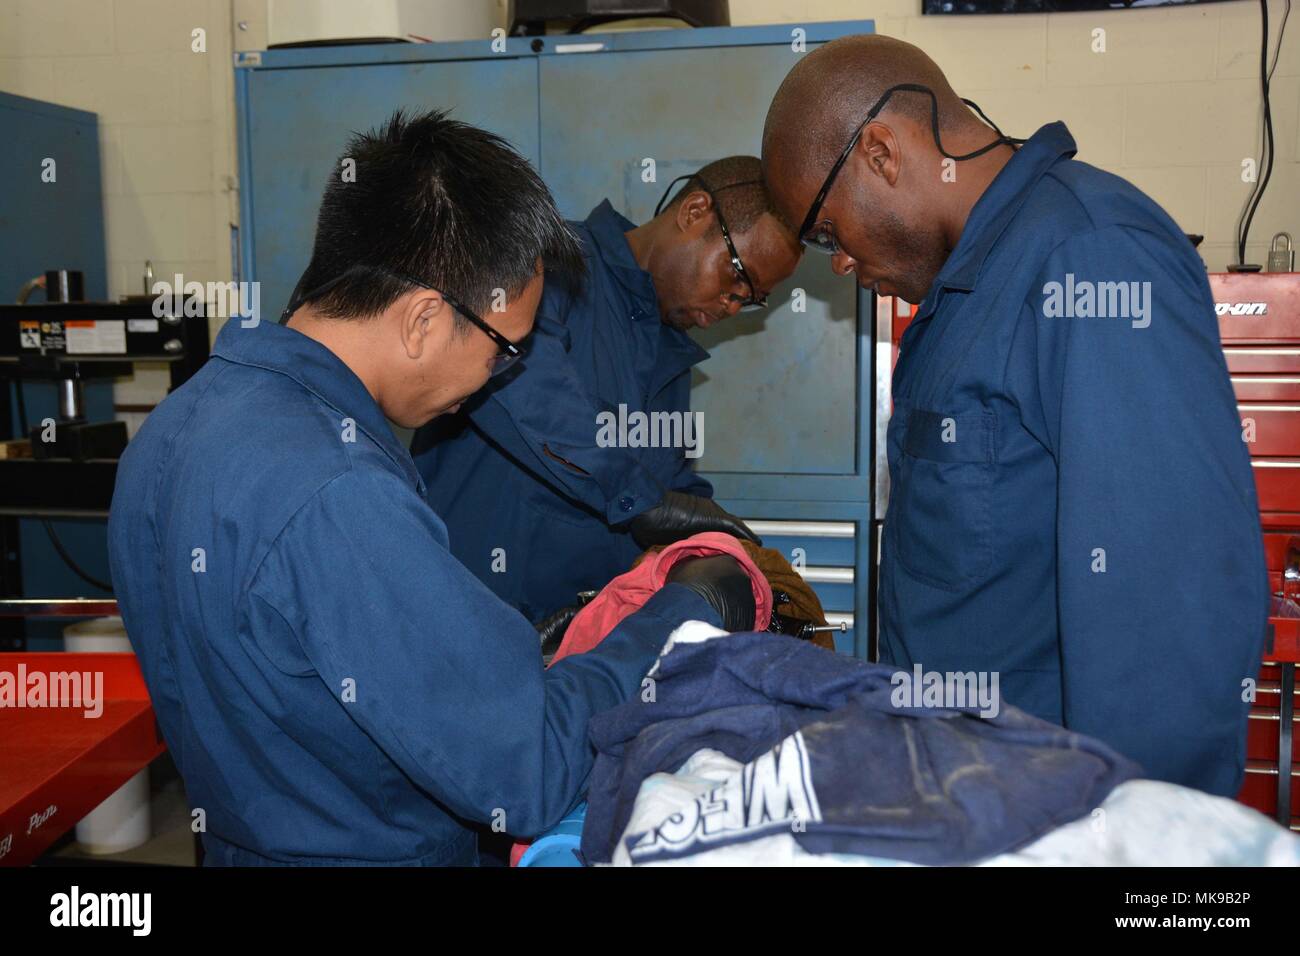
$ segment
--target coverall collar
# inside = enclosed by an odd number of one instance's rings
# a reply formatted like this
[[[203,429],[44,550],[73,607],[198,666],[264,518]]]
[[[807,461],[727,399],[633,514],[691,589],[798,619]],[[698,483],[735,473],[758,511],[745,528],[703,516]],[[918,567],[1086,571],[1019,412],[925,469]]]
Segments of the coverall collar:
[[[641,354],[652,394],[678,374],[708,358],[710,354],[685,332],[663,324],[652,276],[638,265],[625,234],[636,225],[616,211],[608,199],[604,199],[590,214],[585,223],[592,233],[600,257],[611,269],[616,279],[628,294],[634,306],[630,313],[631,320],[651,323],[660,329],[659,343],[673,354],[670,360],[657,352]]]
[[[625,234],[637,225],[616,211],[608,199],[604,199],[590,214],[585,222],[594,237],[598,253],[603,261],[615,271],[621,285],[658,321],[659,317],[657,295],[655,291],[652,278],[637,262]]]
[[[941,289],[971,291],[991,250],[1020,209],[1035,184],[1059,159],[1072,157],[1077,151],[1076,143],[1064,123],[1057,121],[1041,127],[1010,159],[990,184],[972,209],[957,245],[942,267],[920,311],[928,313]]]
[[[228,361],[284,375],[293,380],[340,413],[340,420],[348,418],[392,459],[420,494],[424,494],[424,485],[408,452],[398,441],[382,412],[362,382],[348,366],[324,345],[292,328],[272,322],[260,322],[252,328],[243,328],[238,321],[230,320],[221,328],[211,353]]]

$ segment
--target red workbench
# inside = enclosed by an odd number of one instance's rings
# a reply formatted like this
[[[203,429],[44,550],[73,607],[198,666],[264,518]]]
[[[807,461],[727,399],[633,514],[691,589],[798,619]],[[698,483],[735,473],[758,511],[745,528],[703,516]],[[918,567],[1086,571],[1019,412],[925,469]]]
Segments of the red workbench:
[[[77,672],[102,675],[102,714],[88,717],[85,707],[60,706],[16,707],[8,699],[0,709],[0,866],[26,866],[116,790],[165,750],[136,657],[129,653],[50,653],[7,653],[0,656],[0,681],[16,683],[24,670],[30,687],[34,675]],[[16,689],[28,699],[21,685]]]

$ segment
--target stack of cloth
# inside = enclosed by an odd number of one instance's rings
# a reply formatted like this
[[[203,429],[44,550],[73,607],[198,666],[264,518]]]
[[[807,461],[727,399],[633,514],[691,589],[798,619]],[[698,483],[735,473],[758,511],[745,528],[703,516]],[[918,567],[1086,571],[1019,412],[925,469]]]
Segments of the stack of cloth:
[[[652,547],[637,560],[629,571],[613,580],[573,618],[548,666],[572,654],[584,653],[594,648],[625,618],[637,610],[665,584],[668,574],[679,561],[689,558],[731,555],[750,579],[754,595],[757,627],[766,625],[776,612],[824,626],[827,622],[820,601],[781,553],[723,533],[705,532],[670,545]],[[529,845],[525,841],[515,843],[510,854],[511,865],[517,865]],[[815,635],[811,643],[833,650],[831,635],[823,632]]]
[[[924,864],[968,864],[1022,847],[1056,828],[1089,815],[1118,784],[1140,775],[1140,768],[1100,742],[1037,719],[1003,702],[994,716],[981,716],[976,706],[916,706],[910,695],[899,695],[895,669],[832,654],[790,637],[766,633],[728,634],[702,622],[690,622],[674,632],[649,676],[656,686],[651,700],[640,695],[591,719],[590,734],[597,751],[581,845],[586,863],[682,861],[698,854],[764,841],[766,859],[798,853],[869,856]],[[711,781],[683,797],[673,778],[679,770]]]

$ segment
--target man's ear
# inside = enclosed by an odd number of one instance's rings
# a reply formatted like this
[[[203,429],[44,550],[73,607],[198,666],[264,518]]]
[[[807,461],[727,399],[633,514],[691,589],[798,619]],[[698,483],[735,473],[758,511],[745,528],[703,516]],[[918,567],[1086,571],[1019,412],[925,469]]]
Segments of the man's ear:
[[[890,188],[895,185],[901,171],[901,140],[889,126],[880,122],[872,121],[864,130],[855,148],[856,158],[866,162],[867,172],[871,175],[880,177]]]
[[[404,351],[410,359],[418,359],[438,339],[449,307],[440,294],[435,291],[422,289],[406,297],[405,303],[399,300],[398,310],[399,334]]]
[[[688,193],[678,205],[675,218],[677,226],[681,232],[692,232],[699,228],[710,216],[712,212],[712,201],[708,194],[698,189]]]

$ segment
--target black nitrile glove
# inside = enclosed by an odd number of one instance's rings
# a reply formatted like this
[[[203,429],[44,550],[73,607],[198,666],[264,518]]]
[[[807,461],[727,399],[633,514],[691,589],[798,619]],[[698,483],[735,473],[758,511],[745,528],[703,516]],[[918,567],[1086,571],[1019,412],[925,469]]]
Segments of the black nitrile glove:
[[[684,585],[703,597],[720,615],[723,629],[730,631],[748,631],[753,629],[755,617],[755,601],[749,577],[734,558],[727,555],[686,559],[676,564],[668,574],[666,582]]]
[[[761,540],[740,520],[709,498],[676,491],[668,491],[660,504],[631,520],[629,528],[634,540],[643,548],[659,545],[666,545],[702,532],[722,532],[762,545]]]
[[[579,605],[571,605],[559,609],[534,625],[539,637],[540,646],[544,658],[548,658],[556,652],[562,642],[568,627],[572,620],[581,609]]]

